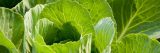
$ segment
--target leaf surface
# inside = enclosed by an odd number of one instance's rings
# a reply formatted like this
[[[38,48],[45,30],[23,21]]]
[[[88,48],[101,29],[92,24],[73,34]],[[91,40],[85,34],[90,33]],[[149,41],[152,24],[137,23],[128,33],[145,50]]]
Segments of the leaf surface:
[[[1,39],[0,44],[0,50],[1,48],[0,53],[10,53],[8,52],[13,53],[18,53],[18,50],[17,50],[15,45],[8,39],[6,38],[4,34],[0,31],[0,39],[1,37],[0,41]]]
[[[98,49],[100,53],[110,53],[111,51],[111,44],[113,40],[115,34],[115,30],[116,31],[114,27],[114,23],[111,18],[104,18],[102,19],[96,24],[95,29],[96,32],[94,33],[96,33],[95,37],[94,41],[95,39],[95,45]]]
[[[21,50],[22,44],[23,34],[24,30],[23,17],[20,15],[16,13],[15,13],[9,9],[1,7],[0,8],[0,31],[3,33],[4,37],[11,41],[16,47],[16,48]]]
[[[159,53],[160,51],[159,52],[160,48],[160,44],[157,40],[149,38],[148,35],[144,34],[130,34],[125,37],[123,37],[121,41],[114,45],[113,44],[113,49],[116,49],[111,52],[115,53]]]
[[[117,24],[118,34],[118,40],[119,40],[124,36],[127,34],[132,33],[144,33],[149,35],[149,36],[154,34],[155,33],[160,31],[160,25],[159,27],[160,21],[159,23],[160,19],[160,10],[159,12],[160,6],[160,1],[156,0],[109,0],[109,2],[113,10],[116,21],[118,25]]]

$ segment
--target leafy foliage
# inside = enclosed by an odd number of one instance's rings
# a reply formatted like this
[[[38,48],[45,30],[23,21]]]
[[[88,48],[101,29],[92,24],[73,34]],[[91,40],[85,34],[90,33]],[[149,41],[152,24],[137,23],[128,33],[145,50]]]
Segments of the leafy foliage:
[[[159,22],[160,14],[159,12],[160,8],[159,3],[160,5],[160,1],[156,0],[23,0],[20,2],[14,7],[10,9],[4,8],[5,7],[0,7],[0,40],[0,53],[159,53],[160,47],[160,43],[154,38],[158,38],[160,33],[159,34],[160,29]]]

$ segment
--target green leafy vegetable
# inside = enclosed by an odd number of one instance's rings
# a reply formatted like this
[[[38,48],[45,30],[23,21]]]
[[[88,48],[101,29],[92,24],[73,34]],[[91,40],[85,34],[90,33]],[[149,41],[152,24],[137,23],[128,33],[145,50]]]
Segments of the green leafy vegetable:
[[[159,24],[160,24],[159,20],[160,16],[160,1],[156,0],[22,0],[21,2],[17,3],[17,5],[10,9],[4,8],[5,7],[0,7],[0,53],[160,53],[160,43],[154,38],[160,38],[159,33],[160,35],[160,28]],[[2,6],[1,3],[0,6]]]

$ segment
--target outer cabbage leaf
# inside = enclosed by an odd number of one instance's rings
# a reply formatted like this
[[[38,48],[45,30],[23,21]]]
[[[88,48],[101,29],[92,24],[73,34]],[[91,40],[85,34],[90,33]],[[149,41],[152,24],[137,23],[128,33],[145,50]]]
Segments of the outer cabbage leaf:
[[[81,6],[82,4],[82,8],[83,7],[89,11],[93,25],[96,25],[98,21],[102,19],[102,18],[111,17],[111,20],[112,18],[115,23],[113,16],[113,13],[111,8],[109,4],[108,4],[106,0],[72,0],[80,4]]]
[[[111,48],[110,47],[110,46],[112,42],[112,40],[115,34],[116,28],[116,23],[113,17],[113,13],[111,8],[109,4],[108,4],[106,0],[73,0],[78,3],[84,7],[89,12],[91,17],[92,23],[94,25],[96,33],[94,37],[93,35],[94,44],[93,45],[92,51],[93,50],[92,52],[97,52],[96,49],[97,48],[99,53],[108,53],[106,52],[110,53]],[[94,50],[94,46],[95,44],[96,48]]]
[[[120,42],[117,42],[117,44],[113,45],[113,49],[115,49],[111,51],[114,53],[159,53],[160,51],[160,44],[157,40],[149,38],[148,35],[144,34],[131,34],[127,35],[125,38],[124,36]]]
[[[102,19],[96,24],[95,29],[96,32],[94,33],[96,33],[94,41],[95,41],[95,45],[97,48],[99,52],[100,53],[111,53],[111,44],[115,34],[116,29],[115,31],[114,23],[111,18],[104,18]]]
[[[22,30],[24,30],[23,17],[20,15],[16,13],[15,13],[9,9],[1,7],[0,10],[0,30],[4,35],[4,37],[11,41],[16,47],[16,48],[21,50],[22,45],[23,33],[24,31]]]
[[[160,1],[158,0],[110,0],[110,4],[113,10],[114,14],[116,20],[118,25],[117,24],[118,30],[118,40],[119,40],[124,36],[127,34],[132,33],[144,33],[150,35],[148,36],[153,35],[155,34],[153,33],[156,33],[160,31],[160,25],[159,27],[160,21],[159,23],[160,19]]]
[[[25,31],[25,36],[27,36],[34,37],[35,35],[35,29],[36,31],[35,26],[40,18],[39,19],[40,15],[40,14],[42,10],[44,7],[44,5],[39,5],[35,6],[35,7],[31,9],[27,12],[26,13],[24,17],[24,21]]]
[[[24,16],[24,28],[25,26],[24,36],[25,40],[23,41],[25,42],[24,45],[24,52],[28,52],[28,53],[33,52],[29,50],[32,49],[29,47],[33,45],[33,43],[32,38],[34,41],[35,36],[40,34],[36,34],[35,27],[35,26],[38,21],[40,12],[41,12],[44,7],[43,5],[38,5],[36,6],[35,7],[31,9],[27,12],[26,13]]]
[[[16,47],[10,40],[6,38],[4,34],[0,31],[0,39],[1,37],[0,41],[1,39],[0,44],[0,50],[1,48],[0,53],[18,53],[18,49],[17,51]]]

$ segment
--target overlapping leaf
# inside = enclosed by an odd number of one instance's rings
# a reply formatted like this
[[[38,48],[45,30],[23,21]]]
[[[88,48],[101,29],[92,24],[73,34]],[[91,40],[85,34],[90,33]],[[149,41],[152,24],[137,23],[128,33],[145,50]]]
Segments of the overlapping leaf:
[[[99,21],[95,27],[96,34],[95,37],[95,46],[98,48],[99,52],[100,53],[110,53],[111,51],[111,44],[114,37],[115,33],[114,23],[111,18],[103,18],[103,19]]]
[[[160,1],[158,0],[109,0],[110,4],[112,7],[114,14],[116,20],[118,25],[117,24],[118,28],[118,38],[119,40],[125,35],[129,33],[144,33],[149,35],[153,35],[155,32],[159,32],[160,30],[160,25],[159,27],[160,21],[159,23],[160,19],[160,10],[159,12],[160,6]]]
[[[16,47],[16,48],[21,50],[22,44],[23,34],[24,30],[23,32],[24,28],[23,25],[24,27],[23,22],[23,17],[20,15],[16,13],[15,13],[12,11],[6,8],[1,7],[0,10],[0,30],[5,38],[11,41],[13,45],[14,44]]]
[[[92,45],[95,45],[98,50],[99,53],[108,53],[106,52],[110,53],[111,48],[110,47],[112,40],[115,34],[116,29],[115,25],[116,27],[116,24],[113,17],[113,13],[111,8],[107,2],[105,1],[107,0],[73,0],[83,6],[90,14],[92,22],[93,26],[94,25],[96,33],[94,38],[93,38],[95,43]],[[92,50],[96,50],[94,49],[92,48]],[[92,52],[96,52],[98,51],[94,51]]]
[[[10,53],[8,52],[13,53],[18,53],[18,50],[17,50],[15,45],[8,39],[6,38],[4,34],[0,31],[0,39],[1,37],[0,41],[1,39],[0,44],[0,50],[1,48],[0,53]]]
[[[87,11],[89,11],[93,25],[96,25],[98,21],[102,19],[102,18],[111,17],[111,19],[115,22],[113,18],[113,14],[112,10],[110,6],[106,0],[73,0],[76,2],[83,6],[83,7],[87,9]]]
[[[160,51],[160,44],[157,40],[153,39],[150,39],[146,34],[131,34],[127,35],[127,36],[122,38],[121,42],[119,42],[113,46],[117,46],[112,48],[116,50],[112,50],[112,53],[159,53]]]
[[[38,25],[42,23],[37,24],[37,23],[39,19],[39,15],[44,7],[43,5],[38,5],[36,6],[32,9],[31,9],[27,12],[26,13],[24,17],[24,23],[25,29],[24,33],[25,37],[25,41],[23,42],[25,42],[24,47],[25,45],[24,50],[24,52],[30,52],[28,53],[33,52],[37,52],[35,51],[34,50],[35,50],[34,47],[37,48],[39,45],[40,48],[39,43],[38,45],[37,42],[34,42],[34,38],[35,39],[38,37],[35,35],[42,35],[38,33],[40,32],[35,30],[39,30],[39,26],[37,29],[36,25]],[[31,51],[29,50],[32,49],[28,46],[32,46],[33,48],[33,51]],[[35,46],[37,44],[37,46],[37,47]],[[47,21],[46,23],[48,23]],[[39,41],[41,41],[40,39]],[[39,20],[39,22],[40,22],[40,21]],[[43,29],[43,28],[42,27],[42,29]],[[27,45],[27,43],[28,43],[28,44]],[[34,43],[35,43],[35,44],[34,45]]]

